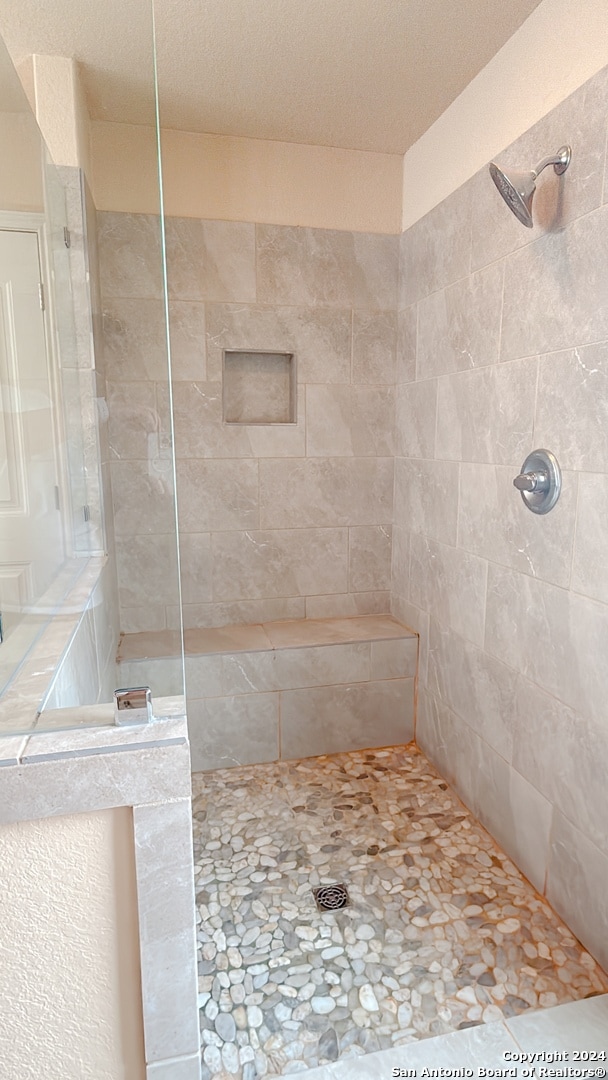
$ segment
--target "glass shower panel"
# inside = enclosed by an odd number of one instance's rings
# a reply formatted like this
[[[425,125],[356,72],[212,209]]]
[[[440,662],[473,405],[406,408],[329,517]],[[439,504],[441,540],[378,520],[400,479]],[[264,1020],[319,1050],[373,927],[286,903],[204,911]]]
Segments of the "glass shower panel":
[[[43,144],[35,121],[6,51],[0,51],[0,83],[2,90],[0,200],[0,605],[3,641],[0,647],[0,688],[5,689],[50,617],[50,603],[42,600],[56,593],[58,577],[66,561],[66,538],[59,506],[59,443],[52,368],[48,347],[49,324],[45,316],[44,274],[48,257],[45,209]]]
[[[148,0],[132,3],[131,32],[148,58],[124,92],[124,113],[95,126],[97,175],[70,163],[52,161],[8,53],[0,39],[0,681],[0,734],[100,723],[87,707],[112,700],[117,686],[151,685],[154,700],[184,694],[171,412],[160,194],[157,160],[152,12]],[[108,183],[127,124],[152,147],[146,162],[137,161],[119,189]],[[98,207],[90,191],[101,191]]]
[[[79,301],[81,306],[87,305],[86,281],[83,275],[76,277],[69,262],[73,231],[69,229],[66,196],[71,176],[66,177],[66,185],[62,180],[59,169],[47,159],[44,171],[50,265],[54,296],[56,300],[54,328],[57,358],[58,398],[61,404],[60,420],[63,427],[64,476],[65,488],[63,493],[68,546],[71,554],[90,555],[95,548],[86,481],[94,482],[94,469],[87,472],[85,461],[85,424],[90,432],[95,418],[91,416],[91,391],[84,373],[90,370],[90,353],[77,342],[75,306]]]

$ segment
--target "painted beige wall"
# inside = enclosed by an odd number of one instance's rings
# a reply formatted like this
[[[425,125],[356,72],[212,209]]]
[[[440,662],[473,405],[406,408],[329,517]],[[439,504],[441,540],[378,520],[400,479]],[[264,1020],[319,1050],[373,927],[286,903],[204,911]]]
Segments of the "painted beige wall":
[[[544,0],[488,64],[404,157],[403,184],[403,230],[408,228],[459,187],[504,148],[608,63],[608,13],[606,0]],[[539,147],[539,159],[558,147]],[[564,141],[568,141],[568,132],[564,132]]]
[[[32,55],[19,65],[18,72],[52,159],[57,165],[82,167],[90,184],[91,165],[90,142],[90,124],[85,95],[77,62],[67,57]]]
[[[31,117],[22,112],[0,112],[0,145],[3,149],[0,171],[0,210],[28,212],[40,212],[43,207],[41,156],[41,143],[38,130]]]
[[[0,1057],[4,1080],[139,1080],[145,1076],[138,945],[132,815],[129,807],[15,824],[0,827],[0,863],[3,869],[0,891],[2,962],[0,966]]]
[[[401,213],[402,156],[234,137],[165,130],[162,136],[163,172],[166,214],[176,216],[385,233],[399,233]],[[141,213],[158,213],[155,133],[151,127],[92,122],[93,192],[99,210]]]

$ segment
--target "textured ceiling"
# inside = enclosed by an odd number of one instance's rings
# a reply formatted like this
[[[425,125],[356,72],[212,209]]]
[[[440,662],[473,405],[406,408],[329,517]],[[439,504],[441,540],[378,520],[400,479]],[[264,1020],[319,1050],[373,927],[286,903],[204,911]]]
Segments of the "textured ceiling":
[[[176,129],[401,153],[421,136],[538,5],[538,0],[363,0],[155,0],[162,124]],[[0,30],[17,62],[32,52],[76,57],[81,64],[91,117],[130,123],[154,122],[151,0],[19,0],[0,0]]]

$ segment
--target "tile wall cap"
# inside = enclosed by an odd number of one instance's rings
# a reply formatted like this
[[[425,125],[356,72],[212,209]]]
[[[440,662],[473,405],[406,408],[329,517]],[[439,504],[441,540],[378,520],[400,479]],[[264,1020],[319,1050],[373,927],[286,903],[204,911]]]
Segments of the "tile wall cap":
[[[228,654],[273,651],[279,649],[356,643],[361,642],[416,638],[418,634],[389,614],[342,617],[338,618],[281,620],[256,624],[226,626],[211,628],[190,629],[185,632],[185,651],[187,657],[221,653]],[[155,633],[127,635],[122,639],[119,659],[144,659],[158,655],[176,655],[165,651],[168,631],[158,631],[158,645],[149,640],[155,637]]]
[[[58,727],[54,730],[39,730],[23,736],[0,737],[0,765],[29,764],[37,761],[121,752],[128,750],[188,743],[188,736],[184,697],[154,699],[155,719],[149,724],[115,727],[113,704],[109,704],[53,711]]]

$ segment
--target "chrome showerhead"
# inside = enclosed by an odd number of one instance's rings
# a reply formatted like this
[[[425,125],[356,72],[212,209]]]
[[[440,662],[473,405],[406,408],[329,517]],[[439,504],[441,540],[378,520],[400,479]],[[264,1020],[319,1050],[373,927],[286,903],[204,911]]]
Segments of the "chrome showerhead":
[[[495,162],[491,162],[489,166],[490,173],[495,184],[502,197],[518,219],[523,225],[529,228],[533,228],[532,207],[533,198],[536,190],[536,179],[543,169],[552,164],[557,175],[561,175],[568,167],[571,157],[571,149],[567,145],[560,148],[555,155],[543,159],[535,169],[529,171],[513,170],[503,171]]]

